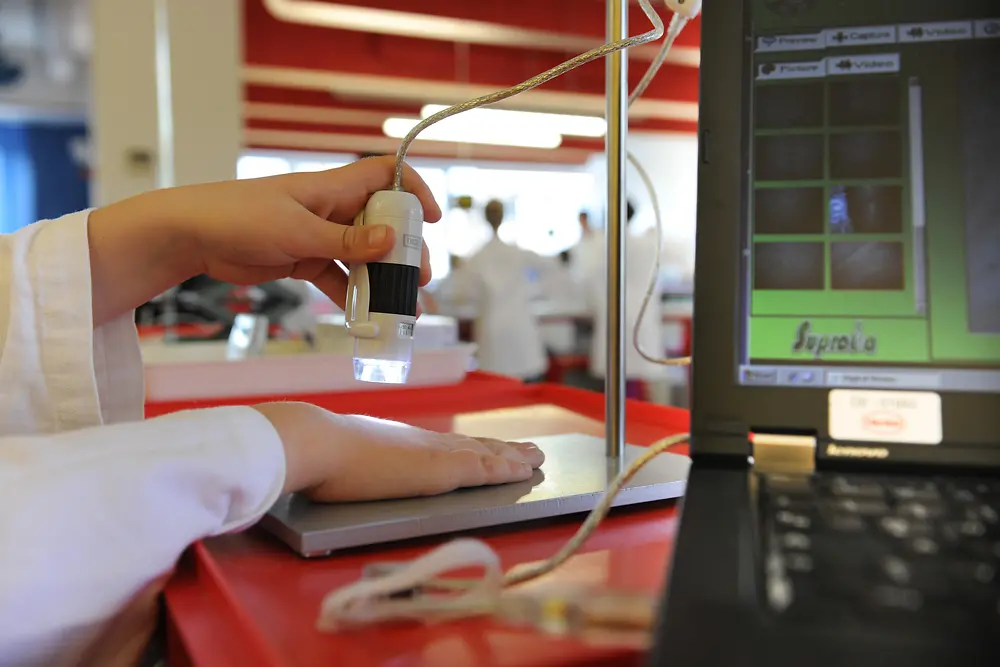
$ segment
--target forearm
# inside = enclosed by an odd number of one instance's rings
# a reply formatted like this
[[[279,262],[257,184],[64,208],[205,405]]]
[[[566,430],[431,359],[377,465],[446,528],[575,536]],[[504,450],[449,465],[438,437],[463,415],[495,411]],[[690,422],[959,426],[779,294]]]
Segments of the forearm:
[[[139,590],[172,568],[180,554],[192,543],[207,536],[238,530],[256,521],[278,498],[284,477],[284,454],[278,437],[262,417],[244,406],[180,413],[151,420],[80,430],[47,437],[0,438],[0,501],[0,543],[29,545],[21,549],[0,549],[0,664],[77,664],[71,658],[85,652],[91,639],[108,629],[108,623]],[[61,558],[62,546],[69,544],[74,550],[73,558]]]
[[[192,240],[177,221],[168,214],[165,198],[170,196],[166,190],[141,195],[98,209],[91,213],[88,224],[94,327],[99,326],[117,318],[183,281],[200,273],[197,254],[194,250]]]

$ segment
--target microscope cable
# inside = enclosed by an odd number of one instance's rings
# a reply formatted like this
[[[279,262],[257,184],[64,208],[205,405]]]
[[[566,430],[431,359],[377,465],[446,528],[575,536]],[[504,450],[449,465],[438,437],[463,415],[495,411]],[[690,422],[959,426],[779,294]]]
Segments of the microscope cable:
[[[544,561],[513,568],[501,576],[497,555],[479,540],[457,539],[408,564],[380,564],[377,574],[331,592],[323,600],[317,625],[321,631],[332,631],[345,627],[403,619],[431,622],[497,613],[502,602],[501,594],[504,589],[548,574],[568,560],[589,538],[608,514],[618,494],[637,472],[656,456],[688,441],[689,433],[666,437],[650,446],[610,483],[601,501],[562,548]],[[541,85],[581,65],[614,52],[659,39],[664,33],[663,21],[647,0],[638,1],[655,29],[637,36],[607,44],[587,52],[516,86],[447,108],[421,121],[404,138],[396,155],[394,189],[402,190],[403,165],[409,147],[420,132],[439,121],[462,112],[498,102]],[[663,226],[654,187],[647,173],[632,154],[627,155],[648,190],[654,210],[659,248],[649,284],[633,334],[633,344],[642,356],[653,363],[675,366],[690,364],[690,358],[666,359],[649,355],[639,345],[638,330],[654,291],[659,272],[662,249]],[[629,106],[639,98],[656,74],[687,22],[686,18],[674,13],[663,45],[641,81],[629,96]],[[487,574],[480,579],[459,579],[441,576],[451,571],[481,566]]]
[[[653,29],[645,33],[625,39],[605,44],[575,57],[551,69],[512,87],[476,98],[447,108],[427,117],[416,124],[402,140],[397,152],[393,188],[395,190],[403,190],[403,166],[410,146],[421,132],[438,122],[466,111],[497,103],[542,85],[580,66],[612,53],[657,40],[664,35],[664,24],[657,12],[653,9],[648,0],[639,0],[639,4],[646,16],[653,25]]]

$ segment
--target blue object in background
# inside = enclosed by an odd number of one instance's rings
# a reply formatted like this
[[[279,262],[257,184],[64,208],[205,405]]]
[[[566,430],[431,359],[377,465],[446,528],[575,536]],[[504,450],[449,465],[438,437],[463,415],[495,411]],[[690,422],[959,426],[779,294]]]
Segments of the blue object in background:
[[[7,233],[15,231],[33,220],[35,206],[34,173],[29,153],[27,129],[19,125],[0,124],[0,233]]]
[[[84,175],[71,155],[71,141],[87,136],[84,124],[55,124],[0,122],[0,233],[11,233],[37,220],[53,218],[87,208],[89,201],[89,187]]]
[[[846,234],[853,233],[853,226],[849,211],[848,198],[845,187],[838,186],[831,189],[829,204],[830,225],[834,233],[842,233]]]

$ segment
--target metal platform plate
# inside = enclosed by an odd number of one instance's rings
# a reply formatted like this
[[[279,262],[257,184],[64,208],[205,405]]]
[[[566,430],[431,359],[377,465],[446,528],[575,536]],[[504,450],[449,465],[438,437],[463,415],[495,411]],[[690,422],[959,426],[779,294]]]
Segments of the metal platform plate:
[[[524,439],[536,443],[546,453],[546,461],[530,480],[513,484],[465,489],[435,497],[355,503],[317,504],[296,496],[282,497],[260,524],[303,556],[324,556],[341,549],[527,521],[589,511],[599,503],[605,489],[618,473],[618,468],[606,458],[604,438],[573,434]],[[636,474],[615,500],[614,505],[619,506],[677,498],[684,494],[690,461],[686,456],[665,453],[655,458]],[[625,464],[640,456],[646,448],[627,445]]]

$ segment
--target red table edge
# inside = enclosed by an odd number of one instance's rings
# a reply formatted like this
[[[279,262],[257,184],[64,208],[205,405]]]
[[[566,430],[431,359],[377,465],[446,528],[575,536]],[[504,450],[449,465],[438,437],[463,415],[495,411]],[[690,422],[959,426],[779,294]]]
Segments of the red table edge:
[[[363,412],[371,408],[373,400],[377,400],[381,407],[405,407],[409,409],[438,408],[443,401],[456,401],[461,405],[463,397],[478,398],[521,392],[525,386],[520,380],[484,372],[473,371],[461,382],[449,385],[416,387],[384,388],[375,390],[326,392],[295,394],[236,396],[213,399],[184,399],[164,401],[146,401],[146,418],[183,410],[221,406],[248,405],[278,401],[297,401],[310,402],[342,413]]]
[[[177,667],[196,667],[201,664],[191,657],[197,653],[195,638],[191,636],[191,623],[180,624],[174,620],[180,614],[197,617],[198,634],[226,644],[233,664],[249,667],[280,667],[285,661],[256,629],[254,621],[240,605],[237,594],[228,585],[220,567],[205,544],[198,542],[186,553],[164,593],[167,600],[167,652],[171,665]],[[585,416],[604,421],[604,394],[559,385],[543,384],[527,385],[515,380],[483,373],[469,375],[472,382],[481,382],[475,393],[482,389],[495,398],[539,397],[539,404],[555,404]],[[627,400],[627,420],[662,424],[665,436],[688,431],[690,414],[684,409]],[[411,410],[422,405],[439,409],[442,404],[452,405],[449,398],[467,399],[470,395],[465,383],[445,387],[387,390],[393,405],[405,404]],[[351,405],[356,410],[376,396],[371,392],[338,395],[337,407],[343,412]],[[160,414],[178,409],[208,406],[208,401],[196,404],[182,403],[159,404],[154,411]],[[227,399],[211,405],[247,403],[249,399]],[[289,397],[295,400],[308,400],[317,396],[304,396]],[[686,448],[676,447],[670,450],[686,454]],[[422,395],[423,399],[415,404],[411,399]],[[434,395],[435,401],[428,400],[427,395]],[[501,399],[497,408],[504,407]],[[261,402],[259,397],[251,400]]]
[[[225,644],[228,663],[245,667],[280,667],[285,662],[257,630],[253,620],[240,605],[234,593],[226,583],[219,566],[204,545],[198,542],[186,553],[165,590],[167,639],[166,648],[169,664],[173,667],[194,667],[200,664],[192,656],[197,653],[191,649],[207,636],[211,642]],[[175,619],[180,615],[197,617],[198,639],[191,636],[191,623],[181,624]]]

